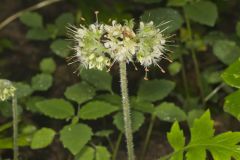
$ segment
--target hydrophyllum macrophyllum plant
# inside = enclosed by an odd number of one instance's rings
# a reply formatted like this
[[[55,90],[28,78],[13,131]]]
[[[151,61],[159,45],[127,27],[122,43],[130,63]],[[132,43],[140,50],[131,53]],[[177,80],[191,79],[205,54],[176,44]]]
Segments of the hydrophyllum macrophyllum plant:
[[[162,58],[167,58],[164,53],[166,50],[165,46],[166,44],[166,39],[162,33],[164,31],[159,29],[152,21],[148,23],[140,22],[139,29],[134,30],[134,24],[133,20],[127,21],[127,19],[123,25],[114,20],[111,25],[105,24],[100,24],[97,22],[87,27],[81,25],[79,28],[75,27],[70,27],[69,29],[73,38],[75,42],[74,49],[76,53],[73,57],[77,59],[71,63],[80,62],[80,67],[83,67],[87,69],[95,69],[102,70],[107,67],[109,70],[114,63],[119,63],[122,99],[123,110],[124,120],[125,134],[127,142],[128,158],[130,160],[134,160],[135,158],[130,114],[130,110],[128,94],[126,64],[130,62],[134,63],[137,62],[141,64],[145,69],[146,72],[145,79],[147,79],[147,75],[148,67],[152,65],[157,65],[163,72],[163,70],[158,64]]]
[[[18,133],[18,128],[17,107],[17,99],[15,95],[16,88],[13,85],[9,80],[4,79],[0,79],[0,101],[5,101],[11,98],[12,98],[12,103],[13,121],[13,144],[14,160],[18,160],[18,145],[17,141]]]

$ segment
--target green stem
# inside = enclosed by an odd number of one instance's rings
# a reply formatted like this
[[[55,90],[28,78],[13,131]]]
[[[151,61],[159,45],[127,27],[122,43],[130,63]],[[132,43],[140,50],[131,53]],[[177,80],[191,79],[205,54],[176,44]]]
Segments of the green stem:
[[[16,96],[13,96],[12,103],[13,120],[13,150],[14,160],[18,160],[18,153],[19,155],[18,150],[18,117],[17,104],[17,100]]]
[[[142,160],[144,160],[145,156],[149,143],[149,142],[152,132],[155,121],[155,117],[156,118],[154,114],[152,114],[151,119],[148,130],[147,129],[147,134],[145,139],[142,153],[142,158],[141,156]]]
[[[107,136],[106,138],[112,151],[114,150],[114,148],[110,138]]]
[[[199,89],[202,102],[204,98],[204,92],[202,83],[200,73],[199,64],[197,59],[195,50],[192,48],[190,49],[194,65],[195,72],[197,80],[197,82]],[[184,10],[185,22],[186,20],[187,29],[189,34],[189,38],[190,42],[193,42],[193,38],[192,33],[191,24],[189,19],[186,13],[185,12]]]
[[[128,160],[133,160],[135,159],[134,150],[133,139],[131,123],[130,109],[128,93],[127,78],[126,62],[122,61],[124,62],[120,62],[120,74],[121,90],[122,96],[123,114],[124,124],[125,134],[127,146],[128,156]]]
[[[120,133],[117,140],[113,153],[112,160],[116,160],[117,154],[119,150],[119,149],[122,139],[123,134],[121,133]]]

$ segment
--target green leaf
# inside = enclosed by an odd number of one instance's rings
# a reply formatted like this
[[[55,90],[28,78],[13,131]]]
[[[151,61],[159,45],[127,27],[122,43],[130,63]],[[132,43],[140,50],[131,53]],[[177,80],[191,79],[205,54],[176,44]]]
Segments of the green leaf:
[[[240,57],[237,61],[232,64],[223,72],[222,77],[225,82],[229,85],[233,87],[239,88],[240,90]]]
[[[172,122],[177,121],[182,121],[186,120],[187,117],[184,111],[180,109],[181,108],[177,106],[173,103],[163,102],[165,103],[162,103],[158,106],[155,108],[154,114],[160,119],[164,121]]]
[[[185,138],[183,132],[180,128],[178,122],[176,122],[172,125],[171,130],[167,135],[168,140],[170,144],[173,148],[174,150],[178,150],[184,147],[185,145]]]
[[[33,113],[40,112],[37,106],[36,107],[36,103],[37,103],[44,100],[46,98],[42,97],[36,96],[32,96],[26,101],[25,105],[27,110],[33,112]]]
[[[52,59],[54,58],[44,58],[40,63],[40,68],[42,72],[46,73],[50,73],[50,74],[54,72],[56,68],[56,64],[54,60]]]
[[[131,116],[132,124],[132,128],[133,132],[134,132],[138,131],[140,127],[141,127],[144,122],[145,118],[143,114],[140,112],[136,111],[132,111]],[[124,132],[124,125],[123,118],[123,114],[122,112],[118,112],[113,118],[114,118],[113,122],[116,127],[122,132]]]
[[[182,65],[182,64],[178,62],[175,62],[171,63],[168,67],[168,69],[171,75],[175,75],[181,71]]]
[[[32,136],[33,135],[19,135],[18,138],[18,146],[20,147],[29,146],[31,142]],[[13,147],[13,141],[12,137],[8,137],[10,138],[0,138],[0,149],[12,149]]]
[[[95,92],[94,88],[90,86],[90,85],[85,82],[81,82],[76,84],[75,84],[71,86],[67,87],[66,91],[64,93],[65,97],[70,100],[77,102],[79,104],[80,104],[87,101],[91,99],[95,96]]]
[[[216,57],[222,62],[226,64],[230,64],[234,62],[239,56],[240,58],[240,47],[238,47],[234,41],[226,40],[219,40],[217,41],[216,41],[213,47],[213,52]]]
[[[23,13],[20,17],[20,21],[26,25],[30,27],[36,28],[39,27],[43,27],[43,19],[41,15],[37,13],[33,12],[27,12]]]
[[[183,19],[177,10],[176,10],[169,8],[158,8],[160,9],[148,10],[150,11],[145,11],[141,19],[146,22],[152,21],[157,25],[159,25],[162,30],[168,27],[168,29],[163,33],[169,33],[173,32],[177,30],[181,27],[183,23]],[[165,22],[169,22],[164,25],[161,25],[159,24],[163,24]]]
[[[188,0],[168,0],[168,5],[167,3],[168,6],[181,7],[185,5],[186,4]]]
[[[199,146],[197,147],[193,147],[189,149],[188,150],[187,155],[186,153],[187,160],[194,160],[192,159],[197,160],[205,160],[206,158],[206,152],[204,147]]]
[[[59,31],[58,34],[61,35],[65,35],[66,33],[67,26],[70,24],[73,24],[74,22],[74,17],[72,13],[64,13],[60,15],[55,21],[56,26],[57,26]]]
[[[101,101],[92,101],[88,103],[81,108],[78,113],[79,117],[83,119],[94,120],[103,117],[112,113],[120,109],[120,108],[109,103],[108,103]]]
[[[79,153],[76,155],[74,160],[94,160],[95,152],[93,148],[87,146],[83,148],[80,152],[81,153]]]
[[[119,107],[119,109],[122,105],[121,98],[119,95],[115,94],[103,94],[96,96],[95,99],[98,100],[104,101],[112,104]]]
[[[238,119],[239,121],[240,119],[240,99],[239,101],[240,95],[240,90],[237,91],[229,95],[225,98],[224,109],[224,111],[232,115]]]
[[[210,26],[214,26],[218,17],[218,12],[216,4],[212,3],[214,2],[206,1],[199,1],[194,3],[188,4],[184,6],[184,10],[187,16],[192,20],[201,24],[207,25]]]
[[[203,140],[208,139],[212,137],[213,137],[214,133],[213,125],[213,121],[211,120],[210,113],[209,111],[206,111],[199,119],[195,120],[192,128],[190,129],[191,133],[191,139],[190,144],[193,144],[201,142]]]
[[[171,156],[171,160],[182,160],[183,158],[183,151],[179,150],[184,147],[185,143],[185,138],[183,134],[183,132],[180,128],[178,122],[175,122],[171,128],[171,130],[167,135],[168,140],[170,144],[173,148],[175,152],[179,152],[176,154],[172,157]]]
[[[167,96],[173,90],[175,86],[175,83],[171,81],[167,80],[152,80],[150,81],[142,81],[140,85],[140,87],[138,93],[138,100],[154,102],[154,101],[161,100]]]
[[[237,21],[236,29],[236,33],[239,38],[240,36],[240,20],[238,23]]]
[[[50,47],[53,52],[57,55],[63,58],[66,58],[70,53],[70,43],[67,41],[62,39],[58,39],[52,42]]]
[[[55,132],[55,131],[49,128],[43,128],[41,129],[36,132],[35,133],[32,140],[31,144],[31,148],[33,149],[37,149],[44,148],[51,144],[53,140],[56,133]]]
[[[95,136],[102,137],[108,137],[112,134],[113,134],[114,131],[112,130],[100,130],[102,131],[97,131],[95,134]]]
[[[138,111],[145,112],[143,113],[148,113],[152,114],[154,111],[154,107],[152,103],[144,101],[137,101],[137,98],[135,97],[131,97],[130,102],[130,106],[134,109]]]
[[[110,74],[108,73],[110,72],[96,70],[92,69],[88,70],[85,70],[81,71],[81,78],[88,82],[95,87],[96,87],[97,90],[107,90],[111,92],[112,92],[112,78]]]
[[[204,112],[204,110],[198,109],[194,109],[189,112],[188,113],[187,122],[188,120],[188,124],[191,128],[193,126],[195,119],[200,118]]]
[[[17,97],[17,98],[21,98],[29,96],[33,93],[32,87],[31,89],[30,85],[26,84],[27,83],[18,82],[16,83],[14,83],[15,89],[16,87],[16,91],[15,93]]]
[[[161,0],[133,0],[136,2],[150,3],[154,3],[161,2]]]
[[[92,131],[92,129],[88,126],[84,124],[75,124],[77,125],[73,125],[65,126],[60,132],[60,139],[62,142],[65,148],[69,149],[71,152],[71,153],[75,155],[82,150],[82,149],[87,143],[91,138],[93,134]]]
[[[49,74],[41,73],[42,74],[38,74],[33,77],[32,80],[31,85],[32,83],[32,88],[36,91],[45,91],[49,89],[52,85],[53,81],[53,77]]]
[[[48,32],[48,31],[43,28],[34,28],[30,29],[27,33],[26,38],[30,39],[31,40],[35,40],[44,41],[49,39],[50,37],[49,33]]]
[[[7,118],[12,117],[13,113],[12,115],[12,104],[10,102],[6,101],[0,101],[0,115],[1,115]],[[22,107],[20,105],[16,106],[19,108],[17,108],[18,112],[18,116],[19,114],[20,116],[23,111]]]
[[[107,149],[105,148],[107,147],[101,146],[96,146],[96,155],[95,159],[98,160],[110,160],[111,156],[111,155]]]
[[[49,99],[47,100],[41,101],[37,103],[36,104],[36,105],[41,113],[42,112],[44,115],[57,119],[64,119],[72,117],[74,114],[74,109],[71,103],[68,102],[63,99]]]

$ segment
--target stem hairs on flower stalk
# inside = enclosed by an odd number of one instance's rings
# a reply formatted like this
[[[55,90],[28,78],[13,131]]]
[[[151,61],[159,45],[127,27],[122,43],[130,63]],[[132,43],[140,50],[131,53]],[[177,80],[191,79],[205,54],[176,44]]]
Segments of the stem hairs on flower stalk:
[[[5,79],[0,79],[0,101],[5,101],[11,98],[12,100],[12,106],[13,124],[13,152],[14,160],[18,160],[18,127],[17,106],[17,99],[15,93],[16,89],[10,81]]]
[[[86,27],[87,26],[80,25],[80,27],[70,26],[69,28],[69,32],[75,43],[74,47],[75,55],[70,59],[74,59],[70,64],[77,62],[81,62],[79,68],[94,69],[102,70],[106,67],[109,71],[113,65],[113,64],[118,63],[120,67],[120,77],[122,96],[122,100],[124,120],[125,135],[127,144],[128,156],[129,160],[135,160],[133,141],[131,122],[129,100],[128,94],[127,77],[126,64],[130,62],[134,64],[136,62],[141,64],[145,69],[146,74],[144,79],[147,79],[147,74],[149,66],[154,65],[159,67],[162,72],[165,71],[160,67],[159,63],[162,58],[169,59],[165,56],[167,37],[163,36],[163,31],[158,28],[152,21],[147,23],[140,22],[139,29],[134,30],[134,25],[135,25],[133,20],[125,20],[123,25],[117,22],[118,21],[113,20],[111,24],[100,24],[97,17],[97,22]]]

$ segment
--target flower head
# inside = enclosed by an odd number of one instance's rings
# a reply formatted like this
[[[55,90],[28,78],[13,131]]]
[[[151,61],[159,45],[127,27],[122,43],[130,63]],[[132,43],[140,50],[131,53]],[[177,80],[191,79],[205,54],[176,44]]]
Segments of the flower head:
[[[9,80],[1,79],[0,80],[0,99],[1,101],[5,101],[5,100],[9,99],[9,98],[14,96],[16,88],[15,88]]]
[[[105,24],[93,24],[88,27],[80,26],[80,28],[75,28],[72,30],[74,34],[73,35],[75,41],[75,45],[74,49],[76,53],[77,58],[85,68],[95,68],[101,70],[105,67],[110,65],[110,61],[117,62],[133,62],[135,59],[142,65],[147,69],[151,64],[156,65],[161,68],[158,64],[164,55],[165,47],[166,43],[166,39],[163,35],[161,30],[152,22],[147,23],[141,22],[140,23],[139,29],[135,32],[133,28],[134,24],[132,20],[126,21],[123,25],[114,20],[111,25]]]

